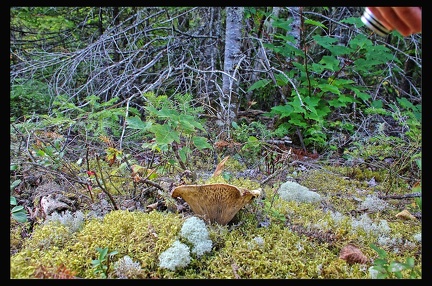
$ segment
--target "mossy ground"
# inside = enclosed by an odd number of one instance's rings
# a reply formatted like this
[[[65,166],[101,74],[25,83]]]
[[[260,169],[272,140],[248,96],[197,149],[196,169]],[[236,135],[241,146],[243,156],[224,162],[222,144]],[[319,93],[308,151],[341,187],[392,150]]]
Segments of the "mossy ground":
[[[120,210],[110,212],[102,218],[87,219],[81,230],[73,233],[66,227],[58,223],[35,225],[31,238],[21,239],[11,232],[11,250],[16,244],[18,253],[11,255],[11,278],[34,278],[36,269],[41,266],[54,268],[62,265],[80,278],[99,278],[90,262],[98,257],[97,247],[119,251],[114,257],[113,262],[127,255],[141,264],[142,270],[140,278],[351,278],[369,278],[368,269],[379,255],[370,247],[371,243],[378,245],[387,252],[389,261],[404,262],[407,257],[413,257],[420,272],[422,264],[421,243],[414,239],[415,235],[421,234],[421,220],[402,220],[394,216],[402,209],[400,204],[380,212],[367,213],[372,225],[377,225],[385,219],[391,231],[381,233],[377,230],[353,226],[364,214],[359,205],[364,198],[376,191],[362,180],[344,177],[333,170],[318,169],[305,172],[296,176],[298,182],[320,194],[323,199],[320,203],[301,203],[284,201],[276,195],[277,185],[263,187],[263,195],[241,210],[230,224],[223,226],[213,224],[208,226],[214,249],[198,259],[192,255],[192,262],[185,268],[174,271],[158,268],[158,256],[169,247],[179,236],[179,232],[187,214],[156,210],[148,212]],[[370,260],[367,264],[350,264],[339,258],[340,248],[349,243],[355,244]],[[229,182],[220,176],[206,182],[224,182],[251,189],[260,187],[256,181],[245,179],[233,179]],[[379,241],[390,241],[382,246]],[[257,238],[262,239],[263,243],[256,243]],[[109,277],[116,278],[112,271]]]

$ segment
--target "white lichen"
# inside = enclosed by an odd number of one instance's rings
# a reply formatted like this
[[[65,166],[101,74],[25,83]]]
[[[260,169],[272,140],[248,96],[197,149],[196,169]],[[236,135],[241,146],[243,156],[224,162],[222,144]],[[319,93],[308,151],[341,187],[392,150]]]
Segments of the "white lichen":
[[[54,212],[46,218],[45,223],[52,222],[59,222],[63,225],[67,227],[68,227],[69,231],[72,233],[76,232],[82,229],[84,222],[85,217],[83,213],[80,211],[78,211],[72,214],[69,210],[66,211],[60,214],[56,212]]]
[[[209,238],[209,234],[205,222],[201,219],[194,216],[187,219],[184,223],[181,229],[180,234],[183,238],[187,239],[193,246],[191,252],[196,254],[198,257],[202,256],[205,252],[210,252],[212,248],[212,242]]]
[[[413,236],[414,240],[415,240],[420,243],[422,242],[422,233],[418,233]]]
[[[361,202],[360,208],[362,209],[366,209],[370,212],[379,212],[383,211],[388,208],[389,208],[389,204],[385,201],[381,199],[376,196],[372,195],[368,195],[362,203]]]
[[[166,250],[160,254],[159,259],[159,266],[162,268],[166,268],[174,271],[177,269],[185,267],[189,264],[191,259],[189,247],[185,244],[180,242],[181,241],[176,240],[171,247]]]
[[[354,230],[360,229],[364,230],[367,234],[377,235],[388,234],[391,230],[386,220],[380,220],[378,224],[373,222],[366,213],[360,216],[359,219],[353,218],[351,224]]]
[[[306,187],[299,184],[295,182],[288,181],[288,182],[283,183],[278,190],[278,193],[281,198],[287,201],[295,201],[303,203],[312,203],[317,202],[321,200],[321,197],[318,193],[311,191]]]
[[[252,239],[252,241],[248,242],[248,248],[249,250],[258,249],[264,248],[265,241],[264,240],[261,236],[257,236]]]
[[[116,276],[120,279],[127,279],[136,278],[140,277],[140,275],[142,271],[141,266],[139,262],[134,262],[128,255],[125,256],[114,263],[114,271]]]

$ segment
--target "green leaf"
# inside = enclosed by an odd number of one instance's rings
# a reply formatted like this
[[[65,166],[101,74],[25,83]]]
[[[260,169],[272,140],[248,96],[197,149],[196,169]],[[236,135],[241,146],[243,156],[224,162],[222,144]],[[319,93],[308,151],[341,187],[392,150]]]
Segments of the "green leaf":
[[[293,18],[288,18],[288,20],[287,20],[280,18],[274,18],[274,20],[272,24],[273,27],[281,28],[287,31],[291,30],[291,24],[293,20]]]
[[[17,205],[17,202],[15,197],[14,196],[10,196],[10,205],[14,205],[13,206]]]
[[[93,267],[97,267],[97,266],[101,265],[101,261],[99,260],[92,260],[91,263],[93,266]]]
[[[361,34],[358,34],[356,37],[349,42],[349,46],[354,49],[361,48],[369,47],[373,45],[372,41],[370,40],[365,36]]]
[[[362,22],[360,17],[349,17],[340,21],[342,23],[352,24],[359,28],[360,27],[364,26],[364,23]]]
[[[285,74],[280,73],[275,75],[276,82],[278,86],[285,86],[288,82],[287,76],[285,76]]]
[[[329,37],[327,36],[322,36],[316,35],[312,37],[316,42],[318,44],[324,47],[325,48],[327,48],[338,41],[336,38]]]
[[[353,103],[355,101],[354,98],[353,98],[350,96],[348,96],[341,94],[338,98],[339,101],[343,103]]]
[[[342,102],[337,99],[331,99],[333,100],[329,100],[328,103],[331,106],[337,108],[342,107],[346,107],[347,105],[346,103]]]
[[[12,218],[21,223],[24,223],[28,221],[26,213],[23,210],[22,212],[18,212],[12,213]]]
[[[406,263],[405,263],[408,268],[414,268],[415,264],[414,258],[410,257],[407,257],[406,259]]]
[[[162,108],[162,109],[156,112],[156,115],[162,118],[169,118],[171,119],[176,117],[180,115],[179,114],[176,110],[165,107]]]
[[[272,82],[268,79],[263,79],[261,80],[260,80],[256,82],[251,86],[250,85],[249,89],[246,91],[249,92],[259,88],[266,86],[269,82]]]
[[[353,80],[343,79],[335,79],[332,83],[332,85],[334,85],[338,87],[344,87],[351,88],[351,84],[355,82]]]
[[[135,117],[130,117],[126,119],[127,127],[128,128],[132,129],[136,129],[146,131],[151,126],[151,122],[144,122],[137,116],[133,116]]]
[[[381,249],[377,246],[374,244],[370,244],[370,247],[377,252],[380,258],[385,259],[387,256],[387,252],[386,254],[385,250]]]
[[[255,143],[259,141],[255,136],[249,136],[248,139],[248,143]]]
[[[337,45],[331,46],[327,47],[327,49],[335,56],[337,56],[349,54],[353,52],[354,51],[350,48],[346,46]]]
[[[182,162],[185,163],[187,158],[187,154],[190,153],[190,149],[186,147],[182,147],[184,148],[179,149],[179,156]]]
[[[413,104],[404,97],[402,98],[398,98],[396,99],[400,105],[400,106],[409,110],[415,110],[416,108]]]
[[[308,24],[324,28],[324,29],[328,29],[327,27],[320,22],[309,19],[307,19],[303,22],[306,24]]]
[[[192,140],[194,144],[198,149],[199,150],[207,149],[211,149],[212,148],[211,144],[208,143],[207,138],[199,136],[194,136],[193,135]]]
[[[108,248],[101,248],[97,247],[96,249],[99,253],[99,259],[100,261],[104,261],[106,258],[106,256],[108,252]]]
[[[303,128],[307,128],[308,124],[303,120],[305,119],[299,118],[293,118],[289,120],[290,123],[296,126],[303,127]]]
[[[175,141],[175,142],[180,143],[180,140],[179,133],[171,128],[169,125],[167,125],[153,124],[149,129],[155,136],[157,144],[159,145],[168,144],[168,145]]]
[[[206,130],[199,121],[192,116],[191,115],[191,120],[189,121],[190,123],[191,124],[196,128],[203,131],[207,131]]]
[[[372,97],[368,94],[360,91],[357,89],[353,88],[351,89],[355,92],[356,96],[365,102],[369,101],[371,98]]]
[[[391,262],[389,266],[389,270],[394,273],[403,271],[404,270],[409,268],[408,266],[403,263],[401,263],[393,261],[394,262]]]
[[[271,113],[275,114],[280,115],[281,120],[282,118],[290,116],[294,109],[291,105],[286,105],[288,104],[281,106],[283,105],[276,106],[271,108]]]
[[[24,208],[23,206],[15,206],[12,210],[11,209],[12,213],[16,213],[21,212],[25,209]]]
[[[193,123],[195,122],[193,116],[187,115],[182,115],[179,120],[179,126],[181,129],[182,132],[183,130],[186,134],[190,134],[193,133],[196,129],[195,130],[195,126]]]
[[[383,102],[380,100],[374,100],[371,104],[372,107],[378,109],[383,108]]]
[[[322,91],[326,91],[330,92],[334,94],[340,95],[341,94],[339,88],[335,86],[334,86],[326,83],[324,84],[319,84],[318,86]]]
[[[18,179],[13,182],[12,183],[10,187],[10,190],[14,190],[14,188],[18,186],[21,182],[21,179]]]
[[[336,57],[332,56],[323,56],[319,63],[321,63],[324,67],[325,68],[331,70],[331,71],[335,71],[339,69],[339,64],[340,62]]]

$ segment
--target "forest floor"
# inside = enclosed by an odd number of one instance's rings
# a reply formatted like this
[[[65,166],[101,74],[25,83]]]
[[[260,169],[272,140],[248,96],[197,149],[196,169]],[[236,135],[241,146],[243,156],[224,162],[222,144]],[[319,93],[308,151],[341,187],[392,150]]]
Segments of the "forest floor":
[[[380,253],[371,248],[371,244],[378,246],[387,255],[382,272],[389,277],[396,277],[400,273],[405,277],[421,278],[422,249],[421,238],[421,189],[418,182],[398,174],[398,166],[392,157],[379,162],[360,158],[346,158],[306,152],[280,143],[272,152],[263,153],[257,162],[240,157],[235,144],[220,142],[214,156],[200,153],[188,164],[191,170],[169,167],[162,171],[149,165],[149,160],[159,166],[163,165],[163,158],[155,158],[154,154],[125,148],[120,152],[115,144],[105,138],[102,145],[95,147],[81,142],[60,154],[49,148],[60,135],[46,132],[33,137],[31,147],[19,136],[11,136],[11,162],[20,167],[11,171],[11,182],[19,180],[10,193],[27,212],[28,222],[20,223],[11,218],[10,231],[11,278],[73,278],[97,278],[99,274],[89,262],[98,258],[93,243],[88,243],[85,258],[55,258],[51,255],[62,257],[63,252],[73,255],[73,245],[78,243],[93,220],[100,220],[114,211],[147,214],[156,213],[165,214],[166,224],[173,220],[182,221],[193,214],[187,203],[180,199],[173,199],[170,194],[174,187],[185,184],[225,183],[250,189],[262,188],[261,195],[243,208],[230,223],[224,226],[208,225],[214,245],[211,253],[203,258],[193,257],[192,262],[186,269],[174,271],[158,268],[158,257],[178,235],[179,225],[168,234],[161,230],[164,226],[155,221],[147,225],[160,226],[154,235],[166,244],[147,247],[143,238],[142,246],[151,257],[132,251],[121,242],[116,244],[111,236],[109,244],[123,255],[127,254],[140,262],[142,272],[128,278],[370,278],[370,267],[375,265]],[[60,232],[49,233],[50,240],[42,234],[47,223],[60,215],[79,213],[85,214],[83,230],[68,233],[66,241]],[[319,203],[283,201],[279,192],[281,185],[288,181],[295,182],[320,196]],[[95,240],[105,241],[115,229],[106,222],[104,231],[93,233]],[[261,236],[265,241],[264,250],[251,248],[250,243]],[[408,263],[399,271],[391,269],[390,262]],[[107,277],[118,278],[119,273],[112,271]],[[411,258],[416,264],[407,267]]]

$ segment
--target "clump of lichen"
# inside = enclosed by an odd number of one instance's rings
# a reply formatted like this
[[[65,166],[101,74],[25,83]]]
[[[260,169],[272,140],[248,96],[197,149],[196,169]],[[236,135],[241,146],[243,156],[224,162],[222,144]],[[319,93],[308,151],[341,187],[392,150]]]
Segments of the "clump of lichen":
[[[202,257],[204,253],[212,251],[212,242],[209,238],[209,234],[204,220],[194,216],[192,216],[185,220],[181,229],[180,236],[185,240],[185,244],[179,240],[175,241],[172,246],[162,253],[159,258],[159,266],[173,271],[186,267],[191,262],[191,253],[195,255],[198,258]],[[189,244],[191,248],[189,250]]]
[[[278,193],[281,198],[287,201],[291,201],[306,202],[311,203],[318,202],[321,200],[321,196],[317,193],[309,190],[308,188],[301,185],[296,182],[289,181],[284,183],[283,183],[278,190]]]
[[[159,267],[164,268],[174,271],[178,269],[186,267],[190,262],[191,259],[189,247],[185,244],[177,240],[173,244],[159,256]]]
[[[135,262],[127,255],[115,262],[113,267],[114,269],[114,274],[117,278],[122,279],[127,279],[142,278],[142,270],[141,265],[139,262]]]

